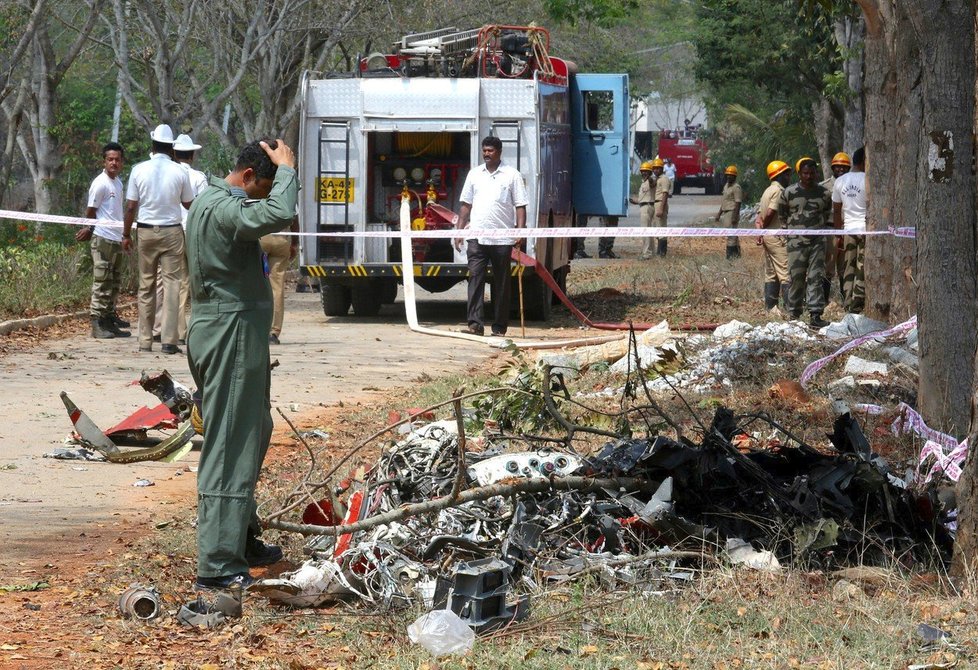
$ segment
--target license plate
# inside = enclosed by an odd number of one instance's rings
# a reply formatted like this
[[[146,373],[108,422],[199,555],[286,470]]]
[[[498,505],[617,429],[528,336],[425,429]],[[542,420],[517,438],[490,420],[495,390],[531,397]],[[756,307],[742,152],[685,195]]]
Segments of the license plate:
[[[340,178],[324,177],[320,179],[319,190],[319,202],[346,203],[353,203],[355,191],[354,182],[354,178]]]

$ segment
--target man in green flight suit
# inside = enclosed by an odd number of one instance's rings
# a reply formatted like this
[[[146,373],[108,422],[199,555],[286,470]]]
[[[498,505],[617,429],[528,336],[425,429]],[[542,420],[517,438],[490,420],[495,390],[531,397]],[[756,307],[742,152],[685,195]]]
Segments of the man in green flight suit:
[[[264,235],[288,229],[295,214],[298,188],[293,151],[281,141],[265,140],[244,146],[231,173],[224,180],[212,177],[207,188],[195,199],[187,220],[187,246],[192,314],[187,336],[189,367],[202,398],[201,412],[205,431],[198,472],[198,561],[196,587],[200,589],[223,589],[238,585],[244,588],[254,582],[248,567],[271,564],[282,558],[281,548],[260,542],[254,490],[271,437],[269,340],[273,306],[270,285],[263,272],[259,239]]]

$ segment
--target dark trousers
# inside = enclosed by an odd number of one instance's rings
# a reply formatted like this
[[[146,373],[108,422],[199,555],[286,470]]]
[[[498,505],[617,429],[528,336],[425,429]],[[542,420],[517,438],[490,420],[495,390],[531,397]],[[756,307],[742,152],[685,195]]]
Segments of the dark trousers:
[[[494,307],[493,332],[505,334],[508,326],[511,285],[510,277],[511,245],[483,245],[474,240],[469,240],[467,244],[467,252],[469,275],[467,321],[470,326],[483,327],[483,308],[487,266],[491,263],[493,276],[492,298]]]

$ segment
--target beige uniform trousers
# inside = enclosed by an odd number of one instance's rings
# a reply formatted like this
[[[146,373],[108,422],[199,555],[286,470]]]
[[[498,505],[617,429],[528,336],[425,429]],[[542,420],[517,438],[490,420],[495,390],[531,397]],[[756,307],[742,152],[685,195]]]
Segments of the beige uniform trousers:
[[[781,284],[789,283],[787,247],[784,237],[778,236],[765,236],[761,237],[764,250],[765,276],[765,282],[777,282]]]
[[[158,271],[163,292],[161,322],[161,343],[176,345],[178,340],[178,319],[180,280],[186,273],[185,248],[185,237],[181,225],[166,227],[138,228],[137,241],[139,280],[138,299],[139,346],[144,349],[151,348],[153,330],[156,318]]]
[[[640,225],[643,227],[653,227],[653,218],[654,202],[639,203],[640,215]],[[643,238],[643,246],[641,254],[644,258],[653,255],[653,239],[650,235]]]
[[[273,316],[270,334],[280,335],[284,317],[284,291],[285,275],[291,259],[290,254],[291,242],[288,236],[272,234],[260,238],[261,249],[268,255],[269,280],[273,295]]]
[[[187,326],[190,318],[191,308],[189,293],[189,273],[186,264],[186,257],[184,257],[184,267],[181,273],[178,313],[178,339],[182,341],[186,339]],[[157,297],[153,337],[161,336],[162,314],[164,301],[163,294],[161,270],[157,271],[157,282],[156,295]]]

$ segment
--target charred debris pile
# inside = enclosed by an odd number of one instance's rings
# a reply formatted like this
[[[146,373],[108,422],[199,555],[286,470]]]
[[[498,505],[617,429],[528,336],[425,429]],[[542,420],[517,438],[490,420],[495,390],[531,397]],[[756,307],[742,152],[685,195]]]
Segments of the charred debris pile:
[[[744,563],[759,569],[779,569],[782,564],[825,569],[853,564],[935,565],[949,560],[953,539],[953,512],[933,483],[925,485],[896,473],[874,450],[848,408],[836,402],[836,418],[825,425],[826,443],[812,447],[760,410],[747,416],[719,406],[709,424],[698,424],[695,432],[666,414],[646,387],[646,436],[634,437],[627,421],[628,409],[601,428],[576,424],[562,411],[574,402],[559,373],[545,365],[518,376],[513,386],[480,392],[497,400],[482,406],[520,405],[540,420],[534,433],[502,434],[495,422],[480,414],[477,432],[462,401],[481,394],[455,395],[455,419],[420,424],[383,450],[378,460],[337,486],[331,475],[348,460],[343,459],[317,483],[309,477],[267,521],[270,527],[306,534],[308,559],[296,572],[260,582],[257,589],[271,599],[299,607],[342,599],[358,600],[376,609],[421,603],[430,608],[451,607],[479,632],[520,617],[526,610],[526,597],[554,584],[591,575],[612,588],[627,587],[659,592],[672,580],[690,579],[706,563]],[[775,441],[751,439],[759,421],[779,436]],[[604,446],[580,448],[598,436]],[[629,381],[626,393],[645,383]]]

